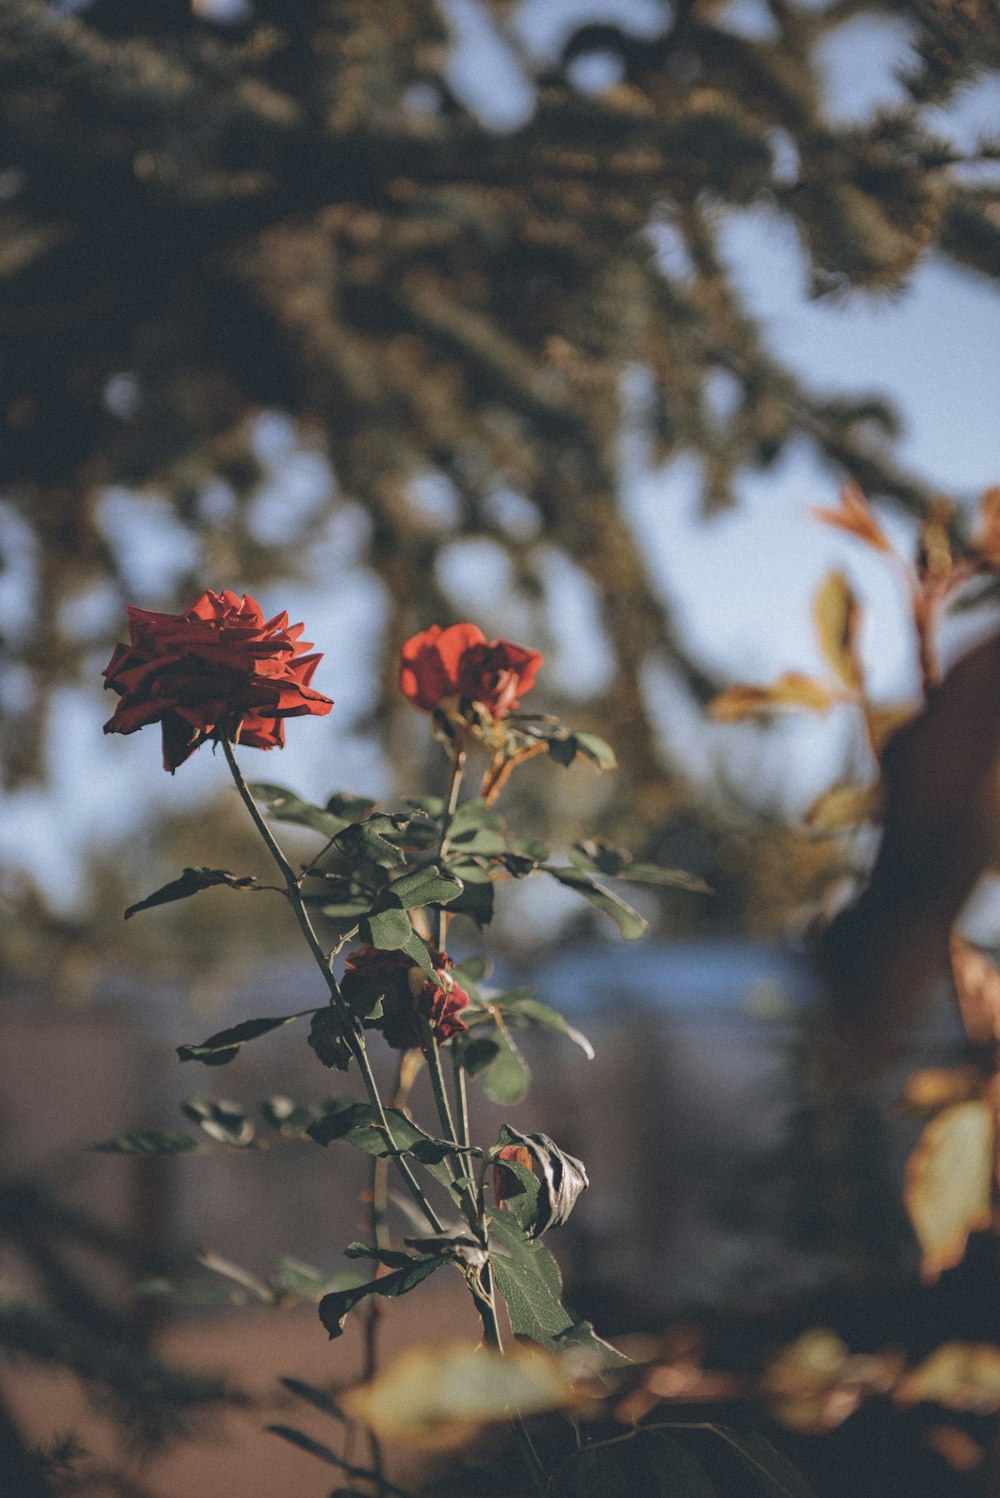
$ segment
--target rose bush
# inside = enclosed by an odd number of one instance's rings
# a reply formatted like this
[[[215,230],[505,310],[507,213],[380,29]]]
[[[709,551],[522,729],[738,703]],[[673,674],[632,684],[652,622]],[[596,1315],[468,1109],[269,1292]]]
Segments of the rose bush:
[[[106,685],[121,698],[104,732],[129,734],[151,723],[161,723],[164,768],[173,773],[206,739],[222,737],[264,750],[284,745],[284,718],[329,712],[333,701],[309,687],[321,655],[300,638],[304,625],[289,626],[287,612],[266,620],[255,599],[226,590],[219,594],[208,590],[182,615],[160,614],[129,606],[130,645],[118,645],[104,674]]]
[[[474,624],[463,622],[444,629],[436,625],[410,638],[401,649],[400,687],[406,697],[419,708],[430,712],[452,699],[463,699],[477,703],[496,720],[519,708],[521,697],[534,686],[536,676],[544,658],[541,653],[505,640],[487,641],[482,631]]]
[[[363,1019],[367,1027],[380,1029],[389,1047],[401,1050],[423,1047],[420,1016],[429,1021],[436,1043],[440,1045],[467,1028],[460,1015],[469,1003],[469,995],[445,975],[453,963],[446,953],[430,949],[431,964],[441,976],[441,983],[433,984],[405,952],[382,950],[363,944],[349,955],[340,988],[344,999],[353,1012]],[[373,1014],[380,1002],[382,1011],[376,1018]]]

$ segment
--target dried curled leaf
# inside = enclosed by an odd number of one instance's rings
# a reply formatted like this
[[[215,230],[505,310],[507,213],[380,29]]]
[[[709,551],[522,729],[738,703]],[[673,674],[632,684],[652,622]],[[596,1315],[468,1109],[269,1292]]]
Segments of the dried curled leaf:
[[[942,1110],[926,1125],[907,1163],[904,1203],[922,1252],[921,1275],[925,1282],[934,1283],[941,1273],[962,1261],[970,1233],[990,1227],[995,1139],[994,1120],[990,1108],[980,1100],[960,1102]]]
[[[811,512],[815,518],[828,525],[845,531],[878,550],[888,552],[893,550],[892,544],[878,525],[863,492],[857,483],[849,479],[841,490],[839,508],[813,507]]]
[[[524,1134],[505,1123],[500,1131],[500,1150],[495,1154],[496,1168],[500,1173],[512,1167],[515,1175],[518,1162],[523,1164],[522,1150],[528,1155],[532,1171],[538,1178],[540,1186],[529,1216],[519,1222],[529,1237],[539,1237],[550,1228],[560,1225],[566,1221],[577,1199],[589,1183],[583,1163],[560,1149],[548,1136],[542,1133]]]
[[[769,685],[738,684],[717,695],[708,705],[707,712],[715,721],[728,722],[762,716],[772,711],[787,708],[799,708],[826,713],[836,701],[835,693],[824,683],[805,674],[788,672]]]
[[[863,688],[863,673],[857,650],[857,633],[860,620],[860,606],[845,575],[837,569],[827,574],[819,585],[813,601],[813,613],[819,644],[825,659],[840,683],[851,693],[860,693]]]
[[[973,551],[977,558],[986,566],[992,569],[1000,568],[1000,486],[991,486],[984,491],[979,501],[979,523],[973,538]]]

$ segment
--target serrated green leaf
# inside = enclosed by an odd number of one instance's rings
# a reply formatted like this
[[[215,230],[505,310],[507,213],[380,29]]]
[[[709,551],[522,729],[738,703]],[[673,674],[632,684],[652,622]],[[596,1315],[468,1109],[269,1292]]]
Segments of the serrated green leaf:
[[[388,909],[394,906],[406,910],[424,907],[429,904],[446,904],[455,900],[462,892],[463,884],[461,879],[430,864],[400,877],[387,886],[379,897],[378,908]]]
[[[514,1105],[523,1100],[530,1090],[531,1076],[530,1069],[510,1035],[505,1029],[498,1026],[489,1038],[494,1040],[498,1048],[496,1058],[484,1068],[482,1075],[484,1092],[492,1101],[505,1105]]]
[[[217,1065],[226,1064],[234,1058],[240,1046],[246,1042],[284,1026],[302,1017],[296,1014],[274,1018],[262,1018],[248,1020],[210,1036],[207,1040],[198,1044],[187,1044],[176,1047],[180,1061],[198,1060],[207,1065]]]
[[[391,907],[387,909],[373,911],[361,921],[361,935],[363,940],[369,944],[384,950],[404,949],[407,942],[413,933],[411,924],[406,911],[399,907]]]
[[[539,1241],[529,1239],[515,1220],[501,1210],[490,1209],[488,1213],[492,1265],[498,1289],[506,1305],[512,1329],[517,1336],[524,1336],[552,1350],[556,1348],[556,1338],[574,1325],[573,1320],[561,1302],[562,1285],[560,1273],[554,1259]]]
[[[329,839],[342,830],[352,820],[339,815],[330,808],[323,808],[305,801],[292,791],[280,785],[269,783],[251,783],[248,788],[254,799],[265,807],[270,817],[274,820],[308,827]]]
[[[163,1130],[151,1129],[123,1133],[111,1139],[92,1145],[91,1150],[105,1153],[152,1156],[188,1153],[199,1149],[199,1143],[195,1138],[179,1130]]]
[[[406,863],[406,854],[398,847],[393,839],[410,824],[408,818],[392,817],[383,813],[377,813],[362,821],[352,823],[338,832],[333,839],[334,844],[341,853],[352,862],[368,862],[384,868],[400,867]]]
[[[123,915],[126,921],[138,912],[164,904],[187,898],[207,888],[224,886],[240,890],[257,889],[257,879],[253,876],[237,876],[226,870],[197,867],[186,867],[178,878],[165,885],[146,898],[128,907]]]
[[[562,868],[546,865],[543,870],[563,885],[577,892],[597,908],[610,916],[626,939],[636,939],[644,934],[648,928],[648,924],[642,916],[618,896],[595,882],[586,874],[575,868]]]

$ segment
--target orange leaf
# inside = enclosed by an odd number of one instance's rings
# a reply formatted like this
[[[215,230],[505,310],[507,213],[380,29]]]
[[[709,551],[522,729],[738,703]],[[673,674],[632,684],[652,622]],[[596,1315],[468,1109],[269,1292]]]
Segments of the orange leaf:
[[[954,1410],[970,1410],[984,1412],[1000,1408],[1000,1348],[988,1343],[971,1343],[952,1341],[940,1345],[920,1364],[907,1374],[896,1390],[895,1401],[903,1405],[932,1402]]]
[[[962,1262],[970,1233],[990,1227],[994,1145],[994,1121],[992,1112],[981,1100],[957,1103],[941,1111],[926,1125],[907,1163],[904,1203],[922,1252],[921,1276],[927,1284],[935,1282],[942,1272]]]
[[[813,601],[813,613],[820,646],[827,662],[840,682],[852,693],[861,693],[863,686],[863,673],[857,650],[856,638],[860,617],[860,606],[844,574],[835,570],[827,574],[818,588]]]
[[[973,540],[973,550],[986,565],[992,568],[1000,568],[1000,486],[993,486],[986,489],[980,498],[979,507],[980,522]]]
[[[785,673],[770,685],[739,684],[718,695],[708,705],[708,714],[717,721],[726,722],[765,715],[772,710],[798,707],[820,712],[827,712],[836,700],[835,694],[822,682],[801,673]]]
[[[841,491],[839,508],[812,507],[812,514],[823,523],[844,530],[878,550],[889,552],[893,550],[892,544],[878,525],[870,509],[864,493],[854,481],[849,479]]]
[[[975,1066],[957,1067],[930,1067],[921,1069],[911,1074],[905,1081],[902,1091],[902,1101],[909,1108],[922,1113],[931,1113],[945,1106],[976,1097],[980,1090],[980,1076]]]
[[[803,821],[812,832],[824,835],[854,827],[866,821],[877,821],[881,816],[884,804],[884,789],[880,783],[867,786],[852,782],[838,782],[825,790],[813,801],[804,813]]]

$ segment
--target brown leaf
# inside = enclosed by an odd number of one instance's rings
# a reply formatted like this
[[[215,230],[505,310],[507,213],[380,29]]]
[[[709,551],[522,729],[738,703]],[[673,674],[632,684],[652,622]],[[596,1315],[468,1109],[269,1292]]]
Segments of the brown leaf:
[[[988,1228],[992,1220],[991,1205],[995,1135],[993,1112],[984,1102],[978,1100],[958,1103],[941,1111],[926,1125],[907,1163],[904,1203],[922,1252],[921,1277],[927,1284],[936,1281],[941,1273],[962,1261],[970,1233]]]
[[[927,1429],[924,1434],[924,1443],[942,1456],[954,1470],[963,1473],[977,1470],[984,1464],[986,1454],[983,1447],[965,1431],[953,1426],[937,1425]]]
[[[820,712],[829,711],[836,699],[835,694],[822,682],[801,673],[785,673],[770,685],[739,684],[721,693],[708,704],[708,714],[717,721],[727,722],[766,715],[770,711],[786,708],[803,708]]]
[[[878,525],[869,507],[868,502],[862,490],[854,481],[849,479],[841,491],[839,508],[814,507],[811,512],[820,521],[833,527],[844,530],[878,550],[888,552],[893,550],[892,544]]]
[[[977,1047],[1000,1042],[1000,971],[984,953],[960,936],[953,934],[950,945],[952,973],[963,1023],[969,1043]]]
[[[857,632],[860,620],[860,606],[844,574],[837,569],[827,574],[817,589],[813,602],[813,614],[820,646],[827,662],[840,682],[850,693],[860,693],[863,688],[863,673],[857,650]]]

